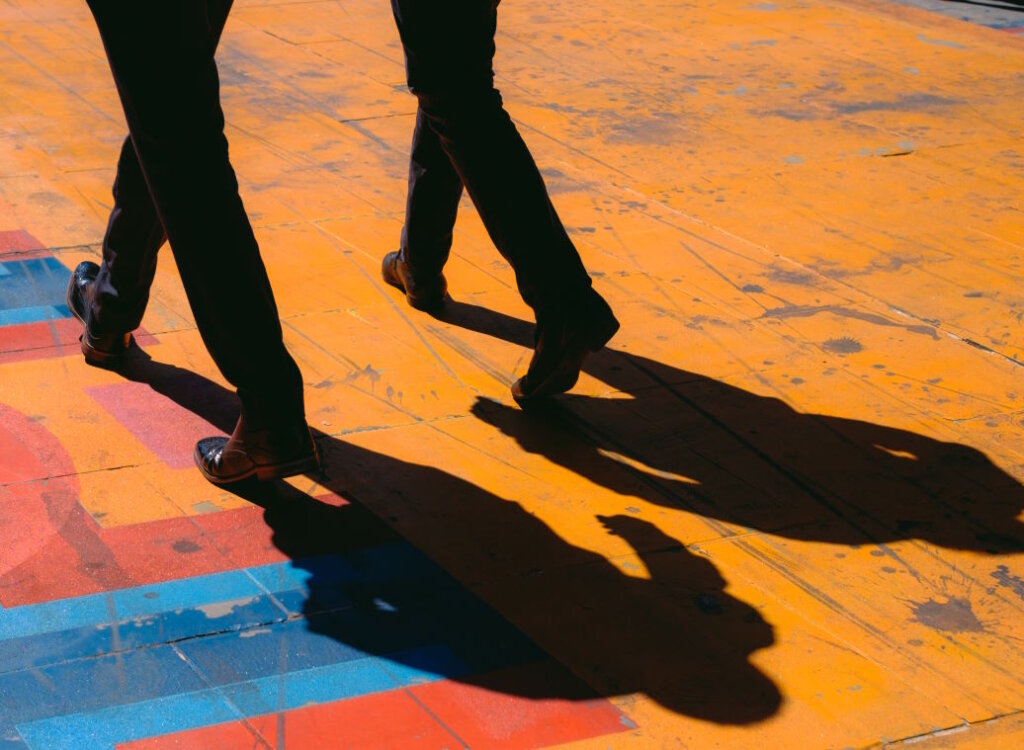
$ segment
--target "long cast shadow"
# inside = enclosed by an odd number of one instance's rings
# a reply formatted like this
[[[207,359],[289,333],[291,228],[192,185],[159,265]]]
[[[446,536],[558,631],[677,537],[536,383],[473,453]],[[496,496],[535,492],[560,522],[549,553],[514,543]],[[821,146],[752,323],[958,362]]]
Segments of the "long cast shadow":
[[[645,521],[629,516],[600,517],[605,528],[631,545],[649,572],[649,579],[628,575],[603,557],[568,543],[512,499],[501,497],[435,467],[406,462],[315,432],[324,462],[324,474],[313,478],[346,501],[315,499],[285,483],[240,483],[231,490],[263,508],[275,545],[308,573],[301,608],[310,629],[355,649],[493,691],[533,698],[550,697],[576,701],[641,692],[674,712],[724,724],[749,724],[772,716],[783,702],[778,687],[750,662],[750,654],[775,642],[772,628],[754,608],[725,592],[726,582],[711,562],[693,553]],[[118,371],[129,379],[142,382],[228,433],[232,429],[238,405],[233,393],[192,372],[152,360],[137,350]],[[407,561],[401,575],[352,575],[355,566],[394,565],[394,560],[375,560],[371,550],[396,538],[395,532],[365,511],[412,518],[410,540],[430,556],[446,564],[462,580],[474,580],[475,596],[467,596],[461,585],[428,562]],[[568,669],[552,664],[530,677],[509,666],[545,659],[548,653]],[[476,597],[510,615],[517,632],[494,621],[500,619]],[[443,656],[422,647],[447,642],[451,653]]]
[[[536,453],[618,493],[789,538],[855,545],[917,538],[943,547],[995,554],[1024,551],[1024,525],[1018,517],[1024,507],[1024,487],[975,448],[854,419],[797,412],[779,399],[763,396],[629,352],[606,349],[586,361],[584,371],[620,392],[621,398],[598,398],[570,395],[526,412],[481,398],[473,408],[475,415],[515,439],[525,451]],[[533,324],[474,305],[450,302],[437,319],[528,347],[532,346]]]

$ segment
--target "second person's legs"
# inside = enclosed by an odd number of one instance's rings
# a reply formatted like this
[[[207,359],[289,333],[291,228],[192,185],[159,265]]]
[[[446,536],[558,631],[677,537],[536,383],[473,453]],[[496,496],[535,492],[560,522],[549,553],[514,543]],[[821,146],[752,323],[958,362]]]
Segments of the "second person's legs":
[[[438,196],[434,184],[451,185],[456,174],[472,199],[494,244],[514,269],[520,294],[537,315],[537,350],[528,375],[512,389],[521,400],[566,390],[575,382],[585,351],[602,347],[619,326],[608,306],[592,289],[591,281],[549,198],[543,179],[495,88],[492,66],[498,2],[494,0],[392,0],[392,7],[405,52],[409,85],[419,102],[417,133],[426,130],[441,148],[423,151],[433,156],[434,172],[445,174],[438,155],[443,152],[451,166],[447,179],[419,184],[414,145],[402,254],[410,269],[429,268],[447,255],[457,204],[454,188]],[[419,235],[427,261],[420,261],[416,227],[434,227],[434,237]],[[448,208],[441,216],[424,220],[418,216],[421,207]]]

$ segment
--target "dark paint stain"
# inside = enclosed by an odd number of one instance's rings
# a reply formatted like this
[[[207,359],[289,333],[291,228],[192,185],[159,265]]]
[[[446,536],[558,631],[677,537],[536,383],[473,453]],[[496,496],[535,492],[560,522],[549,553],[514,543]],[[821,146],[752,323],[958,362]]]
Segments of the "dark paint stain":
[[[946,632],[983,632],[984,628],[973,612],[971,605],[968,600],[955,597],[951,597],[947,602],[931,601],[913,604],[914,620],[930,628]]]
[[[666,146],[674,144],[687,135],[683,119],[673,113],[653,113],[649,116],[625,119],[611,124],[607,129],[606,143],[611,144],[621,144]]]
[[[756,284],[747,284],[742,287],[741,291],[748,293],[763,293],[765,289],[761,286]]]
[[[934,327],[923,325],[906,325],[885,318],[880,315],[852,310],[837,305],[828,305],[824,306],[788,306],[765,311],[760,318],[769,318],[782,319],[794,317],[809,317],[825,312],[834,314],[840,317],[847,317],[882,326],[902,328],[910,332],[926,335],[936,340],[940,338]]]
[[[982,298],[984,295],[984,293],[979,291],[974,291],[970,292],[966,292],[963,296],[966,298]]]
[[[838,339],[831,339],[824,342],[822,348],[830,352],[841,354],[847,354],[856,353],[862,351],[863,347],[859,342],[852,338],[848,337],[843,337]]]
[[[1010,574],[1008,566],[1004,565],[999,565],[996,570],[991,575],[998,583],[999,586],[1008,588],[1016,594],[1019,598],[1024,599],[1024,579],[1018,576]]]
[[[778,268],[772,268],[768,275],[770,279],[777,282],[806,286],[812,285],[815,280],[815,275],[806,271],[789,270]]]
[[[915,93],[892,100],[880,100],[844,103],[832,103],[831,107],[837,113],[846,115],[872,111],[911,111],[922,108],[948,106],[960,104],[959,100],[922,93]]]
[[[195,543],[189,540],[177,540],[172,546],[174,550],[180,553],[187,554],[194,553],[201,550],[201,547]]]
[[[801,110],[787,110],[779,109],[762,111],[757,113],[759,117],[771,116],[778,117],[793,121],[809,121],[819,119],[820,115],[819,111],[809,108]]]

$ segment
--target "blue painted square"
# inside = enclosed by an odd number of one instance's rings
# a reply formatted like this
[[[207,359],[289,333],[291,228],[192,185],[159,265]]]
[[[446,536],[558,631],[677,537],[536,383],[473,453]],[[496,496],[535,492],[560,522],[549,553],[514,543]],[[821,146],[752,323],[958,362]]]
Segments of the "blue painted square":
[[[44,257],[0,263],[0,326],[17,325],[55,319],[72,317],[65,303],[66,289],[72,273],[54,257]]]

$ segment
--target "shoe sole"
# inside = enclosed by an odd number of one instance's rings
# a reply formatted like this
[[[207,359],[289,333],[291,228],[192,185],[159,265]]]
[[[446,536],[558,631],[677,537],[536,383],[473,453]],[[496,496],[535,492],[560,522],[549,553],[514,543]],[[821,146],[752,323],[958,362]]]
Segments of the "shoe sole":
[[[83,333],[79,336],[80,347],[87,364],[105,368],[122,359],[130,346],[133,339],[130,334],[128,343],[124,349],[115,353],[105,352],[89,345],[86,330],[86,321],[78,312],[72,303],[72,287],[70,282],[65,296],[66,306],[73,316],[77,320],[83,325]]]
[[[198,457],[194,455],[194,461],[201,474],[211,483],[217,485],[224,485],[233,484],[254,477],[259,481],[267,481],[285,478],[296,475],[319,471],[321,465],[316,451],[311,455],[280,464],[256,465],[244,472],[230,477],[219,477],[211,474],[204,469]]]

